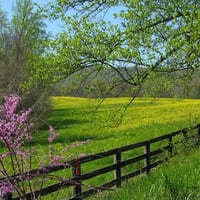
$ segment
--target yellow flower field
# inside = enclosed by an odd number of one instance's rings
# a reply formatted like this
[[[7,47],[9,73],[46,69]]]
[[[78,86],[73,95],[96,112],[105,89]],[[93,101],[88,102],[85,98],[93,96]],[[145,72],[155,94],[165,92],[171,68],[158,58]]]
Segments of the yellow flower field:
[[[60,134],[57,142],[61,141],[65,143],[69,143],[78,141],[89,140],[89,143],[76,149],[76,152],[80,151],[82,152],[91,153],[108,149],[144,140],[168,133],[176,130],[194,125],[200,123],[200,100],[196,99],[172,99],[162,98],[158,99],[146,98],[136,98],[124,113],[124,108],[129,102],[131,98],[107,98],[102,103],[101,99],[92,99],[69,97],[51,97],[51,100],[53,112],[49,118],[49,123],[56,127],[56,129]]]

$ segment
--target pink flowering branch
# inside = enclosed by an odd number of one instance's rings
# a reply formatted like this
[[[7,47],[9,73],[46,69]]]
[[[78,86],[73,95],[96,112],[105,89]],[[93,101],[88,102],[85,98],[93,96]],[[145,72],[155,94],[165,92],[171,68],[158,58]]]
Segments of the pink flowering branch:
[[[4,104],[0,106],[0,141],[4,146],[3,151],[0,155],[0,198],[5,196],[6,194],[16,192],[21,199],[24,199],[27,191],[33,193],[34,196],[32,181],[31,181],[34,176],[27,173],[32,170],[32,147],[28,149],[24,148],[24,144],[32,142],[32,136],[30,131],[33,125],[33,124],[28,121],[28,118],[31,112],[31,109],[22,112],[18,112],[17,107],[20,101],[20,97],[16,95],[11,95],[4,98]],[[47,164],[54,165],[60,165],[61,163],[62,156],[55,155],[53,149],[52,144],[58,134],[57,134],[52,126],[49,126],[49,135],[48,139],[49,145],[49,153],[48,160]],[[41,188],[45,179],[43,174],[42,177]],[[38,155],[36,151],[34,151],[34,155]],[[9,164],[10,168],[7,167]],[[28,186],[26,182],[28,181]],[[35,175],[38,176],[38,174]]]
[[[31,146],[28,149],[24,147],[25,142],[31,144],[32,140],[31,129],[33,125],[28,119],[31,112],[31,109],[22,112],[18,112],[18,108],[17,107],[20,101],[20,97],[16,95],[11,95],[4,98],[4,104],[0,106],[0,143],[4,145],[4,147],[0,155],[0,199],[6,195],[10,193],[16,193],[22,199],[26,199],[27,192],[34,194],[34,185],[32,179],[35,177],[40,178],[39,182],[36,178],[37,185],[42,189],[46,177],[53,177],[53,174],[50,176],[44,171],[48,167],[43,167],[46,165],[44,157],[42,155],[38,161],[39,166],[35,173],[33,173],[32,164],[32,157],[40,156]],[[52,126],[48,125],[49,127],[49,135],[48,139],[49,145],[49,154],[45,157],[47,157],[47,165],[56,167],[69,165],[64,161],[65,152],[70,149],[76,147],[77,145],[72,145],[62,150],[59,155],[55,154],[52,144],[58,134],[57,134]],[[37,170],[42,171],[42,173],[37,173]],[[8,169],[8,165],[10,166]]]
[[[4,98],[4,105],[0,105],[0,142],[4,144],[4,148],[8,150],[3,152],[5,153],[1,153],[0,158],[0,165],[2,170],[0,175],[7,178],[10,171],[5,167],[9,162],[11,167],[13,175],[19,173],[23,173],[25,169],[24,166],[24,161],[26,158],[27,154],[24,150],[23,147],[25,140],[30,141],[32,139],[29,133],[30,127],[31,129],[32,124],[28,123],[28,117],[31,112],[31,109],[17,114],[17,108],[20,98],[16,95],[11,95]],[[4,196],[7,192],[13,192],[14,188],[20,194],[24,193],[24,184],[19,185],[17,181],[14,185],[12,181],[7,179],[6,178],[4,182],[0,181],[1,187],[1,192],[0,196]],[[3,162],[4,159],[7,162]]]
[[[52,126],[49,126],[49,134],[50,132],[48,139],[49,143],[52,143],[55,139],[58,134],[57,134]]]

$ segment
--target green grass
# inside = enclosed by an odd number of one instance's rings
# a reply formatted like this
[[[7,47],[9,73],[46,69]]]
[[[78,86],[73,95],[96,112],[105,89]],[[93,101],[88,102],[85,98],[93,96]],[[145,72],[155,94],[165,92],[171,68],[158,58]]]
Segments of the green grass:
[[[117,189],[114,191],[105,192],[101,193],[94,197],[89,198],[91,199],[104,200],[200,200],[200,166],[199,168],[200,161],[200,149],[196,149],[187,154],[183,153],[169,161],[168,163],[158,167],[156,170],[152,170],[148,176],[142,176],[136,177],[132,179],[127,183],[123,184],[121,189]]]
[[[64,154],[67,160],[76,157],[80,154],[90,155],[91,154],[134,143],[149,139],[161,135],[186,127],[199,123],[200,109],[200,100],[166,99],[138,98],[133,102],[125,113],[123,113],[123,106],[129,102],[130,98],[107,98],[96,111],[95,109],[99,104],[100,100],[82,98],[66,97],[51,97],[52,111],[49,116],[48,121],[50,125],[54,126],[59,135],[56,139],[54,145],[55,154],[59,152],[63,149],[66,149]],[[40,155],[45,155],[48,151],[48,145],[47,138],[49,133],[45,130],[38,130],[38,132],[34,133],[34,143],[36,148],[40,152]],[[115,123],[119,118],[123,114],[122,122],[119,126],[115,127]],[[81,141],[86,141],[86,144],[82,145]],[[72,148],[68,148],[70,144]],[[43,159],[42,156],[38,159]]]
[[[129,102],[129,98],[116,98],[106,99],[97,110],[95,109],[99,104],[99,100],[91,99],[67,97],[51,97],[52,111],[48,119],[48,123],[54,126],[59,134],[55,142],[54,147],[57,152],[71,144],[75,144],[82,141],[88,141],[86,144],[77,146],[65,152],[68,159],[70,159],[82,154],[87,155],[117,147],[134,143],[145,140],[177,130],[186,127],[199,123],[200,109],[200,100],[167,99],[137,98],[125,113],[123,113],[123,107]],[[109,159],[112,163],[113,158],[108,158],[108,160],[100,160],[83,165],[82,172],[90,171],[107,165]],[[84,184],[89,185],[96,186],[100,183],[106,182],[113,178],[113,172],[106,174],[84,182]],[[47,133],[45,131],[37,133],[37,141],[40,145],[39,146],[44,152],[48,150],[46,141]],[[123,115],[122,123],[118,126],[115,126],[117,121],[120,119],[122,113]],[[142,193],[139,189],[135,199],[138,199]],[[66,192],[60,192],[61,196]],[[132,199],[129,195],[126,199]],[[130,188],[135,187],[134,185],[130,185]],[[123,196],[117,199],[124,199]],[[122,169],[126,171],[131,169]],[[156,178],[151,181],[156,181]]]
[[[99,101],[94,99],[76,98],[70,97],[51,97],[52,111],[48,119],[48,123],[54,126],[59,135],[55,141],[57,146],[61,147],[79,141],[89,141],[88,143],[74,149],[75,156],[80,153],[89,154],[107,150],[113,148],[141,141],[161,135],[186,127],[199,123],[200,109],[200,100],[165,99],[137,98],[124,114],[123,111],[123,107],[129,102],[129,98],[114,98],[106,99],[99,108],[95,110],[99,103]],[[41,145],[44,147],[47,143],[46,139],[48,135],[46,131],[40,131],[36,133],[35,142]],[[119,126],[115,126],[118,121],[121,120],[121,114],[123,114],[123,118]],[[70,155],[73,151],[69,151]]]
[[[126,112],[123,112],[125,105],[129,102],[130,98],[109,98],[104,101],[98,109],[95,109],[99,106],[100,100],[69,97],[51,97],[51,102],[52,110],[47,120],[48,124],[53,126],[59,134],[54,143],[53,146],[55,154],[58,154],[61,150],[66,149],[63,152],[65,159],[71,159],[76,157],[80,154],[88,155],[118,147],[142,141],[186,127],[200,123],[199,117],[200,115],[200,100],[166,99],[137,98],[130,106]],[[40,129],[34,133],[34,147],[40,153],[34,158],[35,164],[39,160],[46,162],[45,157],[48,152],[48,131],[45,129]],[[106,166],[110,159],[112,163],[113,158],[108,158],[108,160],[102,160],[84,165],[82,171],[86,171],[99,168]],[[105,182],[113,178],[113,172],[85,182],[88,185],[97,185],[101,182]],[[63,171],[57,174],[58,176],[70,178],[70,171],[67,172]],[[68,192],[65,190],[61,190],[57,199],[62,198]],[[48,196],[43,199],[54,199]],[[141,189],[136,196],[138,196],[142,191]],[[121,124],[117,124],[120,120]]]

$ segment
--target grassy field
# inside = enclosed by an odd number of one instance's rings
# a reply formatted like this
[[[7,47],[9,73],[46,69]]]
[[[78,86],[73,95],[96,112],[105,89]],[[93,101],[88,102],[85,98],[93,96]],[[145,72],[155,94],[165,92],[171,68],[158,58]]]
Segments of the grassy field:
[[[155,170],[151,172],[148,176],[141,176],[130,179],[128,183],[123,183],[122,188],[114,191],[99,193],[95,198],[95,199],[100,200],[200,200],[200,170],[199,166],[200,162],[200,150],[199,148],[192,151],[187,153],[188,154],[183,153],[174,158],[167,163],[160,166]],[[92,196],[90,199],[94,199]]]
[[[80,153],[89,154],[137,142],[161,135],[186,127],[194,125],[200,122],[199,115],[200,117],[200,100],[166,99],[137,98],[131,105],[125,113],[123,111],[124,106],[129,102],[129,98],[109,98],[105,100],[97,110],[96,109],[99,105],[100,100],[91,99],[68,97],[51,97],[52,112],[49,114],[48,123],[53,126],[59,134],[55,142],[58,148],[65,146],[72,143],[83,141],[87,141],[87,144],[77,147],[73,149],[74,156]],[[46,144],[47,132],[39,130],[39,132],[35,138],[35,142],[44,147]],[[71,151],[68,152],[71,156]],[[121,123],[118,125],[119,120]]]
[[[57,154],[62,150],[62,154],[64,154],[66,159],[71,159],[76,157],[80,154],[87,155],[138,142],[152,138],[157,136],[166,134],[179,129],[195,125],[200,123],[200,100],[184,99],[164,99],[136,98],[125,113],[124,110],[125,106],[129,103],[130,98],[109,98],[104,101],[92,99],[68,97],[51,97],[51,103],[52,109],[47,119],[47,124],[51,125],[55,128],[57,133],[59,134],[53,145],[54,152]],[[47,139],[49,134],[47,130],[43,127],[34,133],[34,143],[35,149],[40,153],[33,159],[45,161],[44,156],[48,153],[49,148]],[[99,182],[106,182],[113,178],[113,172],[103,177],[86,182],[87,185],[98,185]],[[91,163],[83,168],[83,171],[89,169],[91,170],[105,166],[108,160],[101,160],[101,163]],[[119,195],[123,195],[120,198],[112,196],[113,197],[99,196],[100,199],[134,199],[124,193],[129,193],[130,189]],[[71,170],[66,170],[57,174],[62,177],[64,172],[65,177],[71,177]],[[57,199],[66,197],[69,190],[61,192]],[[43,199],[53,199],[54,197],[47,196]],[[158,179],[158,183],[160,182],[156,175],[151,181]],[[140,188],[142,194],[144,189]],[[123,198],[124,194],[128,198]],[[136,196],[141,194],[139,191]],[[108,159],[113,160],[113,158],[109,158]]]
[[[49,114],[48,123],[54,126],[59,134],[55,144],[58,151],[72,143],[87,141],[87,143],[71,149],[65,152],[69,155],[69,158],[73,158],[81,154],[87,155],[117,147],[134,143],[168,133],[186,127],[197,125],[200,121],[200,100],[178,99],[162,99],[140,98],[135,99],[126,112],[124,112],[124,106],[129,102],[130,98],[108,98],[98,107],[101,101],[100,100],[80,98],[66,97],[51,97],[52,112]],[[181,161],[173,161],[178,165],[168,171],[168,166],[164,167],[163,171],[157,173],[150,178],[150,183],[146,177],[141,179],[137,178],[138,183],[133,181],[128,187],[124,186],[127,190],[119,190],[115,196],[110,192],[104,196],[103,194],[98,196],[99,199],[165,199],[182,199],[183,191],[179,194],[180,198],[173,198],[173,191],[165,191],[166,183],[170,187],[178,187],[180,183],[179,177],[182,172],[181,164],[183,163],[184,155]],[[106,182],[113,178],[113,171],[104,175],[84,183],[87,185],[98,185],[99,182]],[[82,172],[106,166],[109,160],[114,158],[108,158],[108,160],[103,160],[91,163],[82,168]],[[191,182],[196,176],[196,172],[194,173],[189,169],[198,166],[187,165],[186,171],[192,172],[186,176],[191,177]],[[130,192],[135,185],[138,184],[137,191],[133,198],[134,190],[133,193]],[[44,151],[44,145],[41,143],[44,141],[45,133],[39,140]],[[170,176],[170,180],[162,178],[165,174],[167,178],[172,172],[176,175]],[[196,153],[192,159],[197,159],[196,163],[200,162]],[[157,187],[162,180],[162,186]],[[150,184],[155,182],[154,187]],[[194,196],[188,192],[187,195]],[[175,188],[175,192],[180,191]],[[152,193],[155,193],[154,198]],[[172,183],[168,181],[175,181]],[[164,198],[167,194],[169,196]],[[173,162],[171,165],[174,166]],[[92,199],[97,197],[92,197]]]

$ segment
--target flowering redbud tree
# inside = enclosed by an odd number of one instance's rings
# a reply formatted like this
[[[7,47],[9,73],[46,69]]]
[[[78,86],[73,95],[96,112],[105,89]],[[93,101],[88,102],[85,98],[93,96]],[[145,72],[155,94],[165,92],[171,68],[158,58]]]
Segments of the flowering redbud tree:
[[[32,157],[35,152],[32,147],[31,144],[32,141],[31,130],[33,123],[29,122],[28,118],[31,112],[31,109],[22,112],[18,112],[17,107],[20,101],[20,97],[16,95],[11,95],[4,98],[4,104],[0,106],[0,144],[1,148],[0,155],[0,198],[10,193],[15,192],[22,200],[25,195],[27,191],[32,193],[33,189],[31,182],[31,180],[28,184],[24,182],[30,179],[28,172],[32,169]],[[53,127],[49,126],[49,139],[48,137],[49,145],[49,163],[54,164],[58,162],[61,158],[61,156],[55,156],[53,153],[51,143],[55,140],[56,134]],[[24,145],[28,143],[30,145]]]

